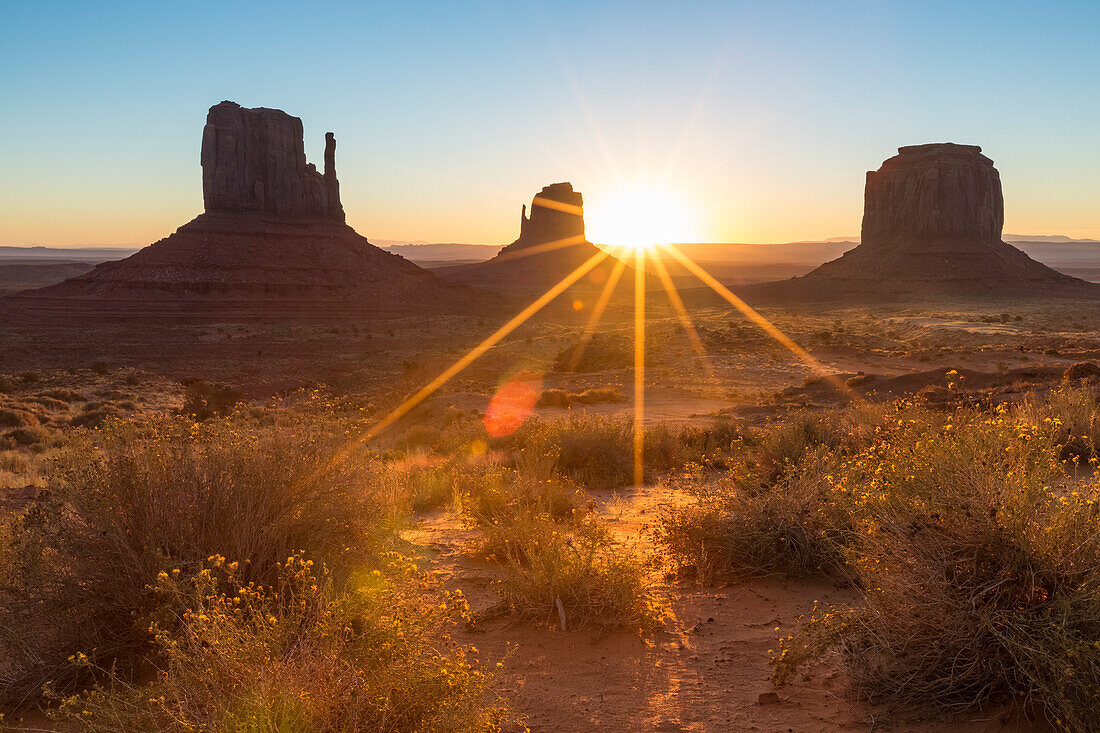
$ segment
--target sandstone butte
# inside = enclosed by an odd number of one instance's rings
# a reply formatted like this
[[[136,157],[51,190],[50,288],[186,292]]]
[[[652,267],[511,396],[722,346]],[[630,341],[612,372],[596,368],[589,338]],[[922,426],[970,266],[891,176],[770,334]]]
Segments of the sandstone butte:
[[[895,300],[941,298],[1097,297],[1100,286],[1062,274],[1038,262],[1002,240],[1004,204],[999,172],[978,146],[947,143],[900,147],[897,155],[884,161],[878,170],[867,172],[861,244],[802,277],[740,289],[747,296],[771,300]]]
[[[526,205],[522,206],[519,237],[491,259],[484,262],[443,268],[435,271],[444,279],[513,294],[537,297],[601,251],[587,240],[585,234],[582,194],[574,190],[571,183],[561,182],[546,186],[533,197],[529,213]],[[574,285],[568,292],[591,301],[590,291],[602,288],[615,264],[613,257],[608,257]],[[625,273],[616,292],[632,292],[632,285]]]
[[[4,311],[33,321],[112,320],[123,322],[153,318],[168,320],[210,319],[257,320],[298,318],[331,320],[378,312],[462,312],[485,298],[467,288],[444,281],[399,256],[373,246],[345,222],[335,164],[336,140],[332,132],[326,134],[323,173],[305,159],[302,121],[278,109],[247,108],[226,100],[209,109],[202,136],[201,155],[204,212],[171,234],[123,260],[100,264],[89,272],[53,286],[24,292],[5,300]]]

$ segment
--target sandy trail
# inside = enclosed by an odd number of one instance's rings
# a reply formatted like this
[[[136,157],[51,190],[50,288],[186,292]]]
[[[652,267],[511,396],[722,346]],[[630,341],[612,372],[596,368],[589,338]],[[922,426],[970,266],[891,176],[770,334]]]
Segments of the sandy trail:
[[[841,604],[854,600],[854,594],[825,581],[761,579],[708,589],[657,570],[658,595],[667,603],[669,613],[662,630],[646,636],[623,632],[598,635],[593,631],[561,632],[553,627],[494,617],[460,633],[459,639],[477,646],[485,664],[504,659],[502,694],[533,731],[760,731],[782,733],[810,731],[914,731],[944,733],[1038,730],[998,712],[945,723],[897,718],[851,698],[840,665],[829,664],[779,690],[769,683],[769,651],[777,646],[777,633],[791,633],[800,615],[810,611],[815,601]],[[418,546],[449,586],[463,589],[475,613],[490,609],[497,599],[491,583],[500,576],[496,565],[471,557],[466,548],[477,533],[463,527],[461,519],[450,510],[425,514],[417,527],[405,533],[405,539]],[[616,539],[643,552],[654,552],[650,529],[662,505],[677,500],[653,487],[624,490],[617,498],[608,492],[594,495]],[[760,705],[761,693],[777,692],[780,702]]]

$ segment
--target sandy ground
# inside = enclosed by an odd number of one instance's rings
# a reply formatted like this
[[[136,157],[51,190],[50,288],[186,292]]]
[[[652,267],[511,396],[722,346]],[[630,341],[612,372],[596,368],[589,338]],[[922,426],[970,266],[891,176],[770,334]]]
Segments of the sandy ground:
[[[496,617],[460,633],[460,639],[479,648],[484,662],[506,661],[501,682],[502,695],[534,733],[553,731],[756,731],[782,733],[818,731],[908,731],[925,733],[1030,732],[1043,730],[1002,709],[962,720],[931,722],[896,716],[858,701],[848,693],[844,672],[836,663],[816,668],[812,674],[777,690],[769,680],[771,650],[816,603],[844,605],[855,600],[854,593],[827,581],[758,579],[707,589],[657,566],[654,571],[658,594],[668,606],[663,629],[643,637],[630,632],[559,631],[551,618],[545,625]],[[467,550],[474,535],[451,510],[441,510],[424,515],[417,527],[404,533],[449,586],[463,589],[475,613],[489,610],[497,600],[492,584],[500,575],[495,565],[472,557]],[[680,499],[649,485],[638,489],[596,495],[600,510],[617,540],[647,554],[653,550],[650,529],[662,507]],[[768,701],[767,693],[777,693],[779,701]]]

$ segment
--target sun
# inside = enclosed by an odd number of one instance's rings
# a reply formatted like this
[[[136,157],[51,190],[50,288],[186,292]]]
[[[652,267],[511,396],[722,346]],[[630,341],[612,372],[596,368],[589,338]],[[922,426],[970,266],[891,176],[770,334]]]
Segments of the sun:
[[[685,198],[677,192],[660,185],[635,184],[621,188],[605,198],[590,200],[585,212],[587,237],[590,241],[610,247],[621,247],[633,250],[649,248],[657,244],[692,242],[699,239],[698,217]]]

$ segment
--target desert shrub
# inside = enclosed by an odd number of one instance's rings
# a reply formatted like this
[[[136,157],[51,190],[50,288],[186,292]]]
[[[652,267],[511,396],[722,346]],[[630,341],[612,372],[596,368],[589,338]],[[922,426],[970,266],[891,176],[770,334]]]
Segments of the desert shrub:
[[[483,472],[480,481],[464,489],[461,494],[461,506],[468,523],[481,530],[482,538],[477,544],[478,554],[499,560],[523,558],[527,544],[517,528],[528,525],[531,518],[575,526],[587,513],[589,508],[587,499],[573,484],[557,475],[547,457],[536,455],[522,456],[516,467],[497,466]]]
[[[73,427],[84,428],[98,428],[110,419],[121,417],[125,414],[118,406],[110,403],[87,403],[79,414],[72,417],[69,422]]]
[[[553,468],[557,473],[589,490],[610,489],[628,485],[633,481],[633,445],[634,427],[630,420],[593,415],[583,415],[564,420],[528,420],[513,436],[511,444],[530,453],[553,457]],[[696,461],[702,457],[692,449],[708,441],[697,431],[673,430],[663,423],[645,428],[643,446],[645,480],[652,480],[655,472],[678,468],[688,461]]]
[[[0,394],[7,394],[16,390],[16,383],[7,375],[0,375]]]
[[[10,427],[19,428],[39,425],[39,420],[33,413],[22,409],[0,408],[0,427]]]
[[[429,449],[442,437],[442,430],[432,425],[420,424],[409,427],[396,442],[397,446],[407,451],[422,449]]]
[[[585,344],[581,341],[563,350],[556,356],[553,370],[560,372],[591,372],[625,368],[633,365],[633,347],[630,341],[621,336],[610,334],[595,334]]]
[[[29,426],[16,428],[5,433],[5,437],[11,439],[16,445],[31,446],[42,444],[51,439],[51,432],[45,427],[38,425],[27,425]]]
[[[591,388],[579,393],[569,393],[568,397],[569,401],[581,404],[614,403],[626,402],[626,397],[620,389],[612,387],[605,387],[603,388]]]
[[[744,430],[740,423],[728,419],[720,418],[707,426],[686,426],[681,428],[677,437],[684,457],[693,463],[714,468],[726,468],[730,455],[741,450],[745,438]]]
[[[38,393],[37,397],[45,397],[67,403],[87,401],[82,394],[70,389],[64,388],[57,388],[48,390]]]
[[[902,411],[872,446],[854,455],[835,471],[833,493],[846,498],[856,524],[846,556],[862,591],[862,606],[816,616],[784,644],[776,665],[776,681],[785,681],[799,665],[835,647],[842,650],[855,689],[870,701],[961,710],[983,706],[992,699],[1022,696],[1037,701],[1061,727],[1076,731],[1097,730],[1100,718],[1100,485],[1067,485],[1059,455],[1059,426],[1053,421],[1028,424],[1003,407],[991,413],[968,408],[938,417],[919,411]]]
[[[22,474],[31,471],[32,464],[28,458],[20,453],[13,451],[2,451],[0,454],[0,471],[7,471],[14,474]]]
[[[503,559],[506,576],[497,586],[504,605],[511,613],[568,630],[589,627],[602,629],[652,629],[658,624],[661,614],[643,563],[631,549],[612,543],[605,530],[592,519],[570,529],[544,515],[528,514],[519,518],[506,528],[510,536],[507,555]]]
[[[515,444],[532,455],[552,456],[556,471],[588,489],[609,489],[629,484],[633,479],[632,426],[628,421],[609,419],[597,416],[585,416],[565,421],[528,421],[515,434]]]
[[[570,406],[570,397],[564,389],[554,389],[543,390],[536,403],[535,407],[567,408]]]
[[[107,375],[110,369],[107,362],[100,360],[92,363],[90,368],[92,372],[98,375]]]
[[[201,422],[214,417],[231,415],[244,398],[243,394],[238,390],[225,384],[197,380],[186,385],[183,405],[181,409],[182,414]]]
[[[340,573],[370,555],[378,545],[378,522],[384,510],[365,478],[366,464],[352,455],[333,461],[335,449],[326,431],[304,420],[257,432],[238,422],[214,422],[202,425],[167,417],[142,427],[119,422],[80,437],[52,470],[49,491],[12,525],[9,541],[0,548],[0,617],[0,707],[31,699],[45,682],[53,680],[61,691],[86,680],[64,660],[80,651],[89,655],[95,665],[126,671],[149,644],[148,622],[155,608],[146,590],[163,569],[192,569],[209,555],[222,555],[240,563],[242,580],[270,583],[277,579],[277,563],[301,548]]]
[[[39,380],[39,376],[37,372],[31,371],[23,371],[19,376],[20,381],[26,384],[36,384]]]
[[[497,731],[502,708],[486,698],[492,675],[482,670],[472,648],[461,646],[440,652],[452,625],[469,617],[462,594],[441,594],[400,559],[344,585],[325,569],[295,554],[282,565],[276,589],[244,582],[217,557],[195,578],[178,578],[163,572],[154,591],[164,608],[180,609],[169,620],[153,622],[158,674],[145,685],[105,669],[96,688],[63,701],[56,716],[86,731],[365,731]],[[93,664],[81,655],[80,664]]]
[[[390,505],[414,512],[450,505],[457,508],[461,506],[465,497],[492,490],[502,481],[501,477],[514,472],[490,461],[476,460],[474,456],[459,455],[449,459],[433,460],[429,457],[421,456],[420,460],[402,459],[378,462],[372,481]]]
[[[1059,448],[1061,458],[1086,463],[1097,456],[1100,443],[1100,406],[1096,393],[1087,388],[1064,386],[1041,397],[1030,395],[1014,409],[1014,417],[1033,428],[1050,428],[1054,430],[1052,439]]]
[[[58,411],[66,411],[70,405],[66,402],[48,397],[40,396],[35,396],[29,400],[49,410]]]
[[[766,484],[739,474],[743,466],[710,480],[694,472],[670,479],[670,484],[690,497],[689,504],[662,512],[657,530],[658,540],[677,564],[694,570],[698,579],[706,584],[720,576],[843,572],[843,554],[854,522],[849,509],[834,493],[828,477],[836,467],[837,456],[822,447],[805,454],[776,481]]]
[[[126,376],[124,380],[125,384],[132,386],[136,386],[141,383],[141,379],[138,373],[132,372]]]

